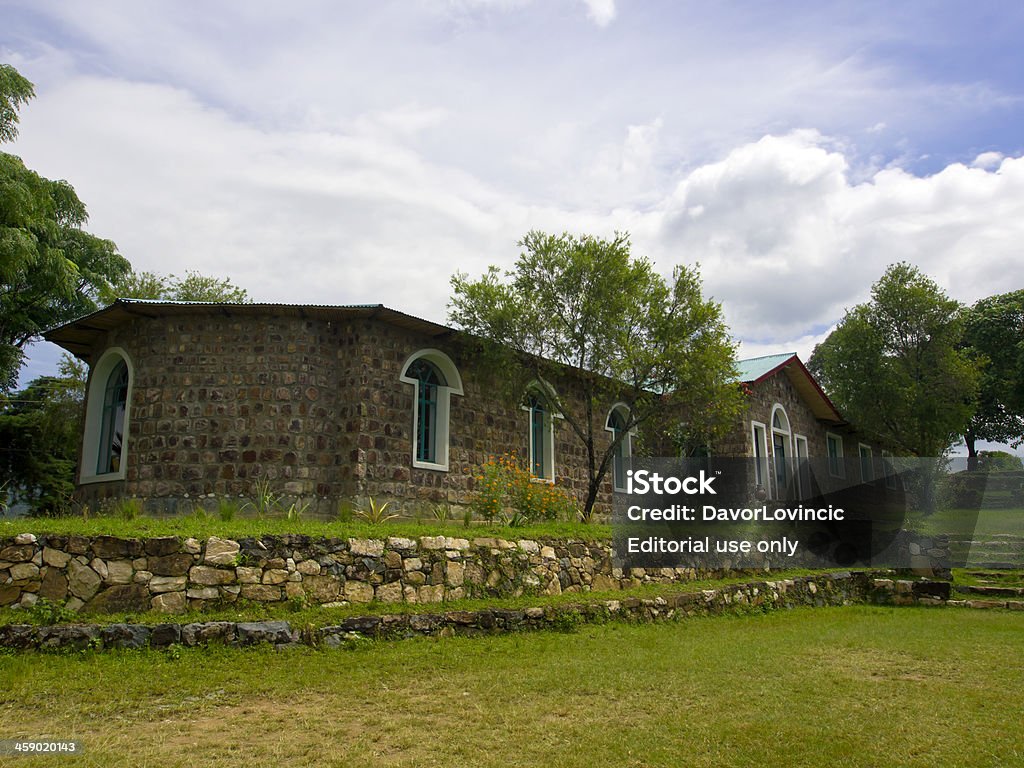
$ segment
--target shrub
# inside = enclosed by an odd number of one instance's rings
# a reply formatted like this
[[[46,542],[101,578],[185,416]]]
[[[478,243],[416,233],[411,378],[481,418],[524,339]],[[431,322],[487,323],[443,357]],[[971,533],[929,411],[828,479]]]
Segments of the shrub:
[[[577,508],[575,500],[566,490],[546,482],[534,480],[525,467],[521,466],[514,453],[485,462],[476,478],[477,484],[470,500],[470,508],[474,514],[490,522],[498,519],[511,526],[527,524],[543,520],[575,519]]]

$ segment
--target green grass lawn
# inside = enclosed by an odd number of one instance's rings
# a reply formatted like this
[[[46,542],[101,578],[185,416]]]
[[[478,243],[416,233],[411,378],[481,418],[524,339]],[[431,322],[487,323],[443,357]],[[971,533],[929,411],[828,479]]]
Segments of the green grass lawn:
[[[174,766],[242,765],[557,766],[1017,766],[1024,760],[1024,612],[849,607],[778,612],[758,616],[705,618],[664,625],[612,624],[586,627],[576,634],[542,633],[381,643],[344,651],[199,650],[0,655],[0,738],[80,739],[86,752],[78,758],[9,758],[11,765]]]
[[[458,538],[497,537],[512,540],[546,538],[574,538],[578,540],[611,539],[611,528],[607,525],[560,522],[550,522],[513,528],[479,523],[466,527],[461,521],[426,518],[420,521],[405,519],[372,524],[356,520],[343,522],[308,519],[289,520],[282,516],[261,518],[251,517],[236,517],[230,520],[222,520],[214,514],[200,514],[159,518],[141,516],[129,519],[110,515],[74,516],[50,518],[24,518],[12,520],[0,520],[0,537],[13,536],[23,532],[89,536],[108,535],[128,538],[139,537],[174,536],[204,538],[211,536],[230,538],[253,537],[265,534],[293,534],[326,537],[351,538],[414,537],[443,535]]]

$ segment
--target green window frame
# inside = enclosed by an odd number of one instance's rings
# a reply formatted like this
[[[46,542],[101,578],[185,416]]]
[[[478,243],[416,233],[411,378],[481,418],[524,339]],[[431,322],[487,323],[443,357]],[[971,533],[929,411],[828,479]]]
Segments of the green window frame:
[[[416,460],[422,462],[436,463],[438,459],[438,401],[439,387],[447,386],[447,382],[438,368],[427,359],[419,358],[409,366],[407,374],[417,382],[417,411],[415,443],[416,447]]]

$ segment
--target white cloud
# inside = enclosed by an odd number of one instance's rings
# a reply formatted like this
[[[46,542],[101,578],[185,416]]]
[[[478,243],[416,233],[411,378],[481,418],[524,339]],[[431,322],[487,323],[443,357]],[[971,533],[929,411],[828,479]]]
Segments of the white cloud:
[[[588,18],[600,27],[607,27],[614,20],[616,13],[615,0],[583,0],[588,10]]]
[[[706,286],[724,305],[735,333],[763,349],[777,342],[799,345],[807,330],[829,327],[848,308],[866,298],[870,287],[891,263],[906,259],[936,279],[953,297],[966,302],[1019,287],[1024,280],[1017,244],[1024,238],[1024,158],[1005,158],[995,170],[952,164],[932,176],[920,177],[898,168],[882,169],[859,183],[850,181],[846,157],[817,133],[802,131],[783,136],[769,136],[731,151],[724,160],[693,170],[664,205],[664,223],[656,247],[663,253],[684,253],[702,262]]]
[[[979,154],[972,163],[973,167],[989,169],[999,165],[1005,155],[999,152],[991,151]]]
[[[1011,90],[977,77],[930,80],[893,57],[871,55],[879,39],[898,47],[908,28],[879,14],[827,8],[793,17],[754,5],[637,4],[619,8],[609,0],[433,0],[366,3],[357,10],[320,0],[301,13],[259,0],[210,8],[97,0],[86,8],[48,0],[13,0],[0,51],[36,82],[38,97],[24,112],[22,136],[14,150],[43,175],[70,179],[93,213],[90,230],[114,240],[139,269],[227,274],[259,299],[304,302],[381,302],[443,321],[450,273],[512,262],[525,231],[632,232],[635,253],[652,256],[666,274],[676,262],[701,262],[707,291],[723,304],[746,353],[809,349],[895,260],[911,259],[964,301],[1019,287],[1024,162],[1018,144],[990,138],[925,142],[951,126],[975,126],[1017,103]]]

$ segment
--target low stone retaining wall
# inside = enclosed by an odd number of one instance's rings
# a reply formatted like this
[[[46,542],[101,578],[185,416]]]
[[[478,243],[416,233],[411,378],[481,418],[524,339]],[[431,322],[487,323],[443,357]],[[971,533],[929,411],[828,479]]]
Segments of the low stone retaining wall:
[[[459,599],[627,589],[645,583],[676,582],[723,575],[724,571],[671,568],[624,570],[613,565],[611,542],[443,537],[361,539],[276,535],[239,539],[162,537],[127,539],[110,536],[22,535],[0,540],[0,606],[30,607],[43,598],[73,611],[99,613],[158,611],[173,614],[241,600],[263,603],[293,601],[297,604],[398,603],[439,603]]]
[[[76,611],[96,613],[158,611],[174,614],[240,599],[264,603],[287,601],[315,604],[386,602],[435,603],[474,597],[498,597],[626,588],[647,582],[680,581],[703,575],[692,569],[622,570],[612,567],[610,542],[548,541],[439,537],[368,539],[314,538],[297,534],[240,539],[159,537],[142,539],[24,534],[0,541],[0,606],[30,607],[42,598]]]
[[[284,621],[244,622],[213,621],[182,624],[32,625],[0,625],[0,647],[43,650],[124,648],[164,648],[176,645],[195,647],[213,642],[236,646],[271,644],[279,648],[301,645],[332,648],[347,646],[364,638],[397,639],[419,636],[475,635],[534,630],[570,630],[581,624],[621,620],[639,622],[673,621],[695,616],[765,611],[806,606],[838,606],[862,603],[901,605],[946,605],[950,594],[949,582],[897,580],[860,572],[842,572],[773,581],[757,581],[650,599],[628,598],[522,609],[492,609],[427,613],[370,615],[349,618],[334,626],[301,630]]]

